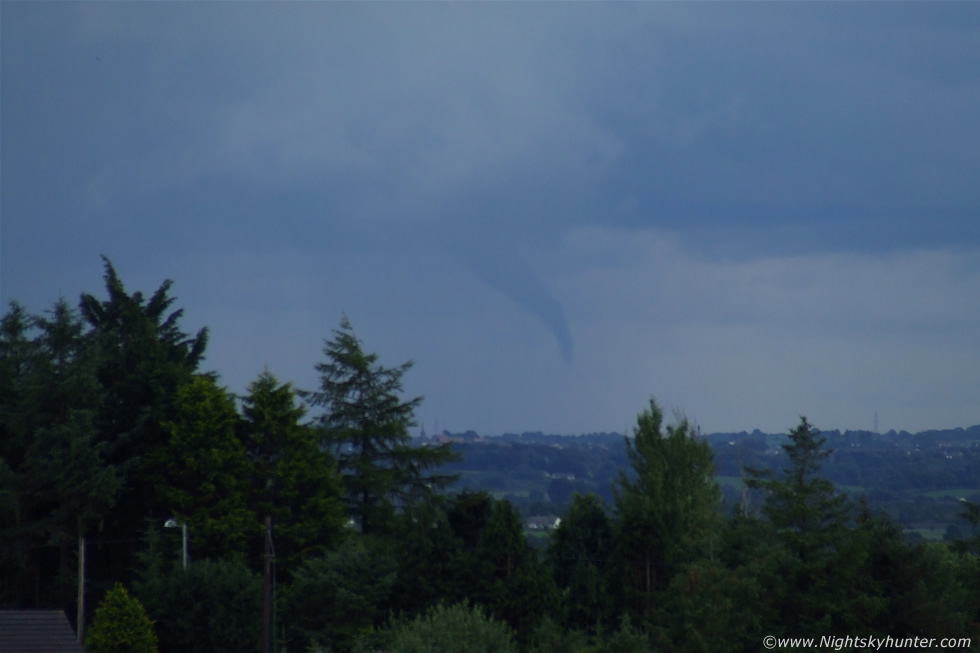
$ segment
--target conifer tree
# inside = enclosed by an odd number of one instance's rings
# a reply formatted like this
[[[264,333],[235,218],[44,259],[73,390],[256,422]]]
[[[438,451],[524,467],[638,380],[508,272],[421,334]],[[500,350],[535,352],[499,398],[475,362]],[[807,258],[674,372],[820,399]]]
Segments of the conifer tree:
[[[169,435],[169,445],[152,459],[165,473],[164,481],[158,489],[164,503],[180,521],[187,521],[195,548],[201,557],[226,557],[233,554],[243,554],[251,534],[260,532],[260,519],[248,509],[248,488],[250,465],[245,449],[237,434],[239,418],[232,397],[208,375],[196,375],[191,381],[177,389],[173,419],[163,422],[162,426]]]
[[[461,585],[465,590],[464,598],[484,604],[494,616],[507,622],[514,630],[519,644],[524,647],[545,615],[557,611],[558,591],[549,569],[538,560],[535,550],[531,548],[524,533],[520,516],[513,504],[506,500],[495,500],[487,493],[469,493],[455,506],[453,522],[462,529],[457,534],[463,542],[458,560]],[[475,534],[475,546],[469,547],[464,543],[472,540]]]
[[[327,360],[315,366],[321,377],[320,391],[304,394],[312,404],[325,410],[319,420],[325,442],[335,449],[345,488],[345,498],[350,514],[363,533],[371,533],[388,523],[396,508],[411,502],[433,490],[448,485],[455,477],[451,475],[427,474],[426,470],[456,459],[449,447],[412,447],[408,429],[414,425],[414,411],[421,403],[422,397],[402,400],[402,377],[414,364],[410,362],[388,369],[379,363],[377,353],[366,353],[345,316],[330,340],[325,343],[324,350]]]
[[[163,481],[162,471],[154,462],[154,457],[167,446],[169,435],[161,426],[162,422],[173,419],[173,404],[177,388],[189,382],[203,358],[208,339],[208,331],[203,327],[192,337],[181,330],[182,309],[172,310],[175,298],[170,295],[172,281],[166,280],[147,299],[141,291],[128,292],[111,261],[103,256],[106,299],[100,299],[88,293],[81,294],[80,314],[91,330],[90,334],[98,353],[97,377],[104,395],[94,419],[98,442],[104,443],[105,461],[116,468],[122,483],[115,507],[100,527],[100,539],[115,542],[113,547],[93,547],[93,571],[104,580],[126,578],[135,563],[135,547],[124,543],[137,543],[146,518],[163,519],[169,515],[170,507],[162,504],[158,488]]]
[[[123,586],[118,583],[107,594],[97,610],[93,625],[86,640],[86,650],[92,653],[156,653],[158,647],[156,635],[152,623],[138,599],[131,597]]]
[[[341,483],[334,458],[320,447],[316,430],[302,423],[307,407],[296,402],[296,392],[290,383],[282,384],[266,370],[248,388],[249,393],[243,400],[242,438],[251,464],[250,496],[249,503],[255,515],[262,520],[266,514],[272,517],[279,567],[292,569],[305,557],[324,554],[340,537],[346,520],[341,495]]]
[[[99,417],[100,437],[109,443],[116,463],[129,463],[126,471],[132,472],[129,482],[135,485],[142,470],[131,467],[146,453],[167,440],[158,426],[161,421],[170,417],[170,409],[177,387],[189,381],[203,357],[208,338],[206,327],[192,337],[180,331],[181,308],[167,314],[175,299],[168,295],[173,282],[166,279],[147,301],[141,292],[128,293],[110,260],[104,257],[107,299],[102,301],[86,293],[81,296],[80,309],[100,350],[99,380],[107,393]]]
[[[137,593],[154,622],[161,653],[253,653],[259,649],[261,625],[263,583],[262,576],[250,570],[243,559],[202,560],[198,559],[184,571],[176,568],[158,575],[152,570],[146,580],[136,586]]]
[[[286,608],[283,612],[289,650],[318,650],[326,644],[334,651],[350,651],[357,637],[381,626],[387,618],[390,595],[398,574],[397,561],[388,542],[371,536],[347,538],[336,548],[325,555],[305,560],[295,573],[286,598]]]
[[[549,539],[548,554],[558,587],[565,592],[565,623],[571,627],[591,629],[593,635],[600,634],[609,621],[612,606],[609,588],[609,572],[612,561],[612,528],[605,510],[597,496],[593,494],[583,496],[576,493],[570,506]]]
[[[3,585],[20,594],[19,603],[26,606],[52,602],[68,605],[76,597],[83,597],[84,584],[75,570],[85,570],[84,539],[90,526],[108,512],[116,499],[119,483],[115,468],[105,462],[104,445],[97,441],[94,420],[103,394],[96,378],[97,352],[78,315],[61,299],[46,316],[32,317],[15,304],[4,318],[0,334],[0,363],[3,379],[0,389],[0,491],[0,522],[6,544],[0,551]],[[81,561],[77,564],[70,552],[77,541]]]
[[[849,510],[846,496],[835,494],[833,483],[818,475],[824,461],[833,451],[824,447],[827,439],[802,416],[800,424],[789,433],[790,441],[782,446],[789,458],[790,464],[783,472],[782,479],[771,478],[768,472],[750,469],[749,487],[764,490],[767,495],[764,512],[788,546],[801,558],[810,558],[819,554],[839,539],[840,532],[845,526]]]
[[[473,587],[460,578],[460,561],[466,554],[460,539],[454,535],[447,513],[447,498],[440,495],[407,507],[397,520],[398,530],[394,535],[399,571],[391,596],[392,609],[410,618],[422,613],[430,606],[442,601],[452,602],[466,596]]]
[[[802,416],[799,425],[789,433],[789,442],[782,446],[789,458],[789,465],[782,473],[782,478],[773,478],[770,472],[751,469],[746,483],[752,488],[763,490],[767,496],[763,511],[774,528],[777,540],[790,555],[781,573],[785,586],[773,589],[783,597],[778,608],[787,633],[812,633],[842,625],[834,622],[847,619],[848,602],[856,598],[856,592],[844,591],[853,586],[853,579],[846,578],[846,570],[860,567],[862,551],[854,546],[856,536],[847,529],[849,507],[847,497],[835,493],[833,483],[819,475],[822,463],[833,451],[825,447],[826,439]]]

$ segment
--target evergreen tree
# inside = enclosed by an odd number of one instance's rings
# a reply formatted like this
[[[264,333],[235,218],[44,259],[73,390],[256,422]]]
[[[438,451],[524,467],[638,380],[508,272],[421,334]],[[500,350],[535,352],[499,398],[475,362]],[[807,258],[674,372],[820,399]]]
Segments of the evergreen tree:
[[[157,453],[151,460],[166,473],[159,489],[162,504],[167,506],[178,519],[187,523],[197,557],[224,557],[244,554],[249,540],[260,531],[260,519],[248,509],[249,478],[251,466],[244,446],[237,436],[238,416],[232,396],[209,375],[196,375],[191,381],[178,389],[172,419],[161,424],[170,437],[167,448]]]
[[[259,520],[270,514],[274,525],[277,565],[289,573],[303,558],[323,554],[341,537],[346,519],[341,498],[341,485],[334,458],[320,447],[316,430],[301,423],[307,409],[296,401],[296,393],[290,384],[282,384],[266,370],[248,387],[249,394],[243,400],[242,438],[251,463],[250,496],[249,505]]]
[[[93,572],[104,579],[126,578],[134,566],[137,547],[129,543],[137,543],[146,518],[163,519],[169,515],[170,507],[160,503],[163,498],[157,490],[162,481],[162,471],[154,462],[154,456],[168,446],[169,435],[161,426],[164,421],[173,420],[173,403],[178,387],[189,382],[203,358],[208,339],[206,327],[192,337],[180,329],[183,310],[171,310],[175,299],[169,295],[172,281],[166,279],[148,299],[140,292],[128,293],[110,260],[103,256],[106,297],[103,301],[90,294],[82,294],[80,302],[81,315],[90,328],[99,355],[97,377],[104,393],[95,421],[98,441],[105,444],[105,460],[119,472],[123,484],[116,506],[99,530],[100,547],[93,547]]]
[[[63,301],[59,301],[51,312],[51,317],[38,320],[41,361],[39,368],[44,395],[38,398],[41,410],[48,418],[48,423],[35,431],[32,449],[39,454],[45,470],[37,476],[46,476],[52,484],[57,507],[54,516],[68,530],[83,536],[89,523],[100,518],[112,507],[119,484],[115,468],[103,461],[104,444],[96,440],[94,417],[103,395],[96,378],[97,353],[93,348],[76,313]]]
[[[140,568],[133,589],[154,622],[161,653],[232,652],[254,649],[259,640],[260,617],[262,610],[262,577],[248,569],[244,560],[197,560],[184,570],[174,558],[172,543],[163,546],[158,525],[151,521],[145,538],[146,548],[139,553]]]
[[[849,602],[860,596],[861,591],[852,591],[855,579],[847,577],[862,564],[861,556],[867,551],[855,546],[854,534],[848,530],[849,507],[847,497],[836,494],[832,483],[818,475],[823,461],[833,452],[824,447],[826,440],[803,416],[799,425],[789,433],[789,442],[782,446],[789,458],[789,464],[778,480],[767,471],[749,470],[748,487],[764,490],[766,497],[763,511],[774,529],[777,540],[790,555],[781,573],[785,587],[779,620],[788,633],[816,633],[847,626],[848,615],[856,612]]]
[[[392,609],[397,613],[413,618],[441,601],[453,603],[463,599],[473,588],[465,584],[460,577],[460,560],[465,554],[462,542],[454,533],[448,518],[446,497],[434,496],[429,499],[407,507],[399,518],[394,537],[398,544],[395,551],[398,561],[398,575],[392,591]]]
[[[494,501],[492,495],[485,491],[477,492],[467,490],[449,496],[447,511],[447,520],[454,538],[458,543],[452,555],[453,573],[449,576],[452,580],[451,591],[442,597],[446,600],[457,601],[465,599],[485,604],[489,602],[494,578],[494,564],[480,549],[483,535],[489,524],[494,511]]]
[[[393,608],[413,617],[440,602],[453,603],[465,601],[483,605],[494,617],[504,620],[515,630],[519,643],[526,643],[543,616],[558,613],[558,592],[548,567],[538,560],[536,553],[527,542],[519,514],[509,501],[496,501],[486,492],[465,491],[439,500],[429,501],[410,507],[398,520],[396,555],[399,561],[399,575],[392,593]]]
[[[37,583],[38,565],[30,559],[37,551],[24,529],[34,517],[31,507],[29,481],[22,467],[34,427],[33,394],[29,388],[36,383],[33,371],[36,361],[37,344],[31,337],[31,317],[22,305],[12,302],[0,321],[0,571],[2,578],[0,585],[0,604],[13,606],[32,605],[24,600],[32,594],[39,594]]]
[[[478,541],[477,550],[478,557],[490,564],[487,568],[492,574],[489,597],[486,604],[492,614],[504,620],[514,629],[518,642],[522,647],[526,646],[535,630],[546,615],[557,616],[558,592],[549,569],[539,561],[535,551],[528,544],[519,514],[508,500],[494,501],[490,517]]]
[[[309,650],[329,646],[329,650],[343,652],[350,651],[358,638],[382,626],[387,619],[390,595],[397,576],[397,562],[388,543],[369,536],[347,538],[334,550],[323,556],[306,560],[295,573],[286,599],[287,609],[283,611],[289,650]]]
[[[408,430],[414,423],[414,412],[423,398],[401,399],[402,377],[412,366],[411,361],[394,368],[382,367],[376,354],[364,351],[348,320],[344,317],[332,340],[327,341],[323,350],[328,360],[315,366],[321,377],[320,391],[306,394],[312,404],[325,410],[319,421],[326,441],[335,448],[345,487],[345,497],[349,512],[363,533],[371,533],[389,522],[395,509],[453,481],[456,476],[424,473],[429,469],[456,459],[448,446],[413,448]]]
[[[599,649],[599,653],[653,653],[655,649],[650,644],[649,638],[640,630],[633,626],[628,615],[623,615],[618,628]]]
[[[531,653],[594,653],[595,649],[588,646],[588,638],[582,630],[576,628],[562,627],[549,617],[545,617],[534,631],[530,646],[527,650]]]
[[[962,554],[960,577],[971,598],[967,603],[966,609],[975,627],[975,636],[980,635],[980,503],[964,501],[964,511],[959,515],[969,523],[972,536],[961,542],[954,543],[954,549]]]
[[[719,520],[720,492],[714,479],[713,454],[707,442],[696,437],[693,429],[686,419],[666,427],[666,434],[662,432],[663,412],[652,398],[649,408],[639,415],[633,438],[626,441],[628,454],[635,476],[633,480],[621,472],[613,490],[619,519],[615,536],[626,607],[640,625],[649,624],[654,615],[656,594],[668,585],[672,576],[682,571],[682,564],[691,559],[707,544]]]
[[[833,451],[824,447],[826,439],[802,417],[799,425],[789,433],[789,443],[782,445],[791,463],[783,472],[782,479],[773,479],[768,472],[750,470],[750,478],[746,481],[751,488],[764,490],[766,494],[764,513],[791,550],[802,559],[807,560],[819,555],[839,540],[841,530],[845,528],[849,511],[847,497],[835,493],[832,482],[818,475],[824,461]]]
[[[492,512],[485,528],[481,534],[478,546],[480,557],[490,562],[493,567],[495,579],[508,580],[514,575],[520,562],[527,554],[528,547],[519,513],[508,500],[494,501]]]
[[[609,590],[611,564],[613,560],[612,526],[600,500],[593,494],[583,496],[576,493],[570,507],[563,516],[560,525],[552,532],[548,546],[548,555],[558,588],[564,592],[565,623],[570,626],[589,629],[594,636],[598,636],[609,623],[612,616],[612,600]]]
[[[716,545],[716,556],[703,556],[686,564],[682,573],[675,574],[670,584],[663,594],[662,607],[657,616],[653,639],[658,651],[693,653],[732,653],[756,650],[764,636],[778,630],[776,606],[783,601],[785,586],[781,575],[787,556],[783,548],[773,544],[772,531],[768,523],[737,514],[721,528]]]
[[[153,625],[140,602],[129,595],[121,584],[117,583],[113,589],[109,591],[96,611],[96,616],[85,642],[85,649],[91,653],[157,653],[157,639]]]
[[[851,619],[853,631],[861,629],[899,637],[915,634],[924,636],[949,637],[970,635],[971,603],[977,604],[977,593],[970,587],[969,564],[972,560],[958,556],[945,545],[937,542],[911,544],[906,541],[901,528],[886,517],[871,518],[869,512],[863,508],[856,527],[849,533],[851,542],[842,543],[850,549],[858,548],[862,552],[861,567],[856,569],[834,570],[838,594],[834,603],[841,602],[841,592],[857,593],[856,597],[842,597],[847,601],[845,619]]]
[[[95,375],[98,355],[76,312],[61,299],[45,317],[32,317],[15,304],[4,318],[0,340],[0,363],[5,374],[0,386],[0,484],[0,524],[6,544],[0,551],[5,589],[12,590],[10,598],[15,605],[34,606],[51,603],[69,608],[79,595],[78,565],[73,554],[76,542],[81,556],[82,542],[91,525],[107,513],[115,501],[119,485],[116,470],[104,460],[104,445],[97,441],[93,420],[103,395]]]

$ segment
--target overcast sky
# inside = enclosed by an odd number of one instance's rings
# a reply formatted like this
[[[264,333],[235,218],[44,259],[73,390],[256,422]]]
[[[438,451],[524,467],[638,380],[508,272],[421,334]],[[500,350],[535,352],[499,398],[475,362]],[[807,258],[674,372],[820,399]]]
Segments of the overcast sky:
[[[414,359],[405,392],[426,397],[416,417],[426,430],[575,433],[629,430],[651,395],[710,431],[787,431],[804,415],[822,429],[869,429],[913,431],[980,424],[980,3],[400,3],[3,3],[0,9],[0,299],[39,311],[87,291],[104,297],[100,253],[112,259],[128,290],[151,292],[170,277],[186,331],[211,328],[206,366],[238,393],[265,368],[301,388],[315,388],[323,343],[346,313],[364,344],[390,366]]]

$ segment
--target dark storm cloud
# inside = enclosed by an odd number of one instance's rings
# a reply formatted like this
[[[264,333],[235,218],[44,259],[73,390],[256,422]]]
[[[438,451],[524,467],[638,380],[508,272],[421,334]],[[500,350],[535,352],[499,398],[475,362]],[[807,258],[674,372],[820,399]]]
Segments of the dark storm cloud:
[[[438,361],[422,389],[435,404],[493,425],[560,414],[564,405],[591,406],[587,395],[605,393],[601,410],[563,417],[607,429],[606,416],[639,405],[669,377],[682,399],[703,392],[737,420],[758,412],[732,368],[769,378],[786,404],[826,391],[840,367],[804,386],[780,381],[779,354],[812,349],[798,363],[857,360],[870,328],[903,334],[893,348],[875,345],[866,358],[880,368],[910,369],[958,342],[957,362],[977,355],[961,338],[978,317],[960,309],[977,284],[972,257],[980,245],[979,54],[980,9],[973,3],[356,4],[352,3],[6,3],[2,28],[2,296],[42,305],[60,292],[72,297],[98,283],[98,253],[108,253],[143,289],[171,276],[217,333],[212,357],[217,368],[246,368],[241,352],[264,348],[296,362],[309,354],[283,345],[282,330],[325,333],[343,309],[360,325],[400,325],[373,333],[414,358]],[[470,387],[451,375],[466,366],[480,367],[487,384],[440,404],[439,394]],[[911,306],[941,317],[930,323],[896,309],[895,278],[903,279]],[[970,385],[973,372],[957,366],[932,378],[937,389]],[[518,370],[534,397],[500,394]],[[849,319],[797,320],[812,305]],[[701,382],[693,369],[723,370]],[[892,388],[897,397],[911,394],[908,384]],[[838,267],[863,281],[851,286]],[[482,359],[477,349],[507,352]],[[580,379],[608,379],[600,389]],[[648,348],[658,336],[670,346]]]

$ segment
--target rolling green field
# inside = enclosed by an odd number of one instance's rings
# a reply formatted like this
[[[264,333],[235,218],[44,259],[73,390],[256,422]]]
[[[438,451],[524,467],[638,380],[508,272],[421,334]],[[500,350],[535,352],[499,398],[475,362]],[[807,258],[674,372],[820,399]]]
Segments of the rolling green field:
[[[956,488],[954,489],[946,489],[917,492],[916,494],[933,498],[951,497],[960,498],[968,498],[972,495],[980,493],[980,488]]]

